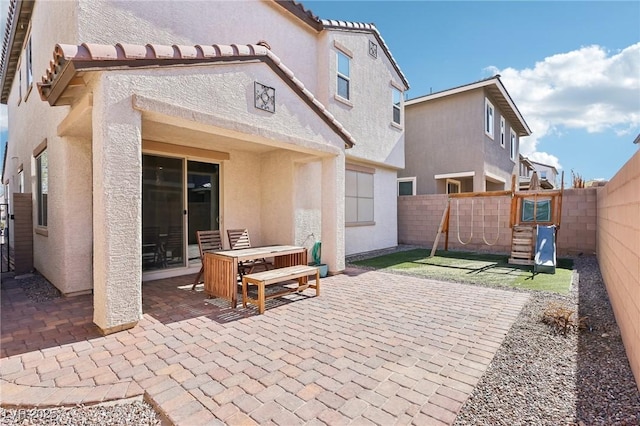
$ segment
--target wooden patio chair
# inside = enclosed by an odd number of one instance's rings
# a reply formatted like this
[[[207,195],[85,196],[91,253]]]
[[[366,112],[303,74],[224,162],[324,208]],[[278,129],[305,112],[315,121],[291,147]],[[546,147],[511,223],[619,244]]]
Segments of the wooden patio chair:
[[[248,229],[228,229],[227,234],[230,248],[233,250],[252,248],[251,244]],[[238,267],[240,278],[245,274],[254,272],[255,268],[262,268],[265,270],[273,269],[273,264],[264,258],[239,263]]]
[[[204,272],[204,257],[205,253],[209,253],[221,250],[223,249],[221,235],[219,230],[209,230],[207,231],[197,231],[196,233],[202,266],[196,278],[192,287],[192,291],[195,289],[196,285],[200,283],[200,279]]]
[[[156,266],[160,260],[161,257],[159,239],[159,227],[144,227],[142,231],[142,262],[143,266]]]

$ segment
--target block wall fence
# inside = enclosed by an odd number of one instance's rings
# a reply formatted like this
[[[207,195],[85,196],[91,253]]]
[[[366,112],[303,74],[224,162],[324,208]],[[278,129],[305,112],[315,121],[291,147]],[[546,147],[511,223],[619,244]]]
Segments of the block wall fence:
[[[597,198],[597,255],[600,268],[623,340],[628,358],[639,389],[640,389],[640,151],[638,151],[608,183],[599,190]]]
[[[565,189],[563,199],[560,227],[557,240],[557,251],[559,256],[583,255],[596,255],[607,291],[621,332],[627,355],[639,389],[640,385],[640,150],[625,165],[604,187],[580,189]],[[473,199],[473,221],[471,215],[472,203],[470,198],[451,201],[451,209],[449,231],[449,249],[509,254],[511,247],[511,231],[509,224],[510,196]],[[398,243],[432,247],[447,201],[447,195],[398,196]],[[444,249],[444,233],[438,245],[438,249]],[[461,241],[469,244],[463,245],[458,239],[458,234]],[[496,243],[490,246],[484,242]]]
[[[449,230],[449,250],[465,250],[509,254],[511,249],[511,231],[509,220],[511,198],[507,196],[497,197],[452,199]],[[592,255],[596,253],[597,188],[567,189],[564,192],[561,217],[561,224],[558,234],[557,246],[558,256],[579,254]],[[447,195],[433,195],[403,196],[398,198],[398,240],[400,244],[408,244],[432,246],[447,203]],[[439,240],[438,249],[444,249],[444,233]]]

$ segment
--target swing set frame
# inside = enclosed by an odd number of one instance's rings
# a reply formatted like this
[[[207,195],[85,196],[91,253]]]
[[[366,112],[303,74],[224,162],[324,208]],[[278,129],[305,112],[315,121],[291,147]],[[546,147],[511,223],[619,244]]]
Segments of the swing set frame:
[[[449,231],[451,208],[451,201],[455,199],[459,207],[459,199],[472,198],[472,219],[473,217],[473,199],[482,199],[483,205],[483,239],[486,244],[491,246],[497,243],[499,236],[500,223],[498,223],[498,236],[495,242],[490,244],[486,241],[484,230],[484,198],[510,196],[510,214],[509,226],[512,230],[517,226],[527,226],[534,227],[538,225],[556,225],[556,236],[561,223],[562,199],[564,188],[564,173],[563,171],[561,189],[557,190],[538,190],[516,191],[517,176],[513,174],[511,190],[478,192],[453,193],[448,195],[447,201],[430,255],[430,258],[434,256],[438,246],[441,235],[445,233],[445,245],[444,250],[448,252],[449,240]],[[537,221],[537,210],[538,202],[550,200],[550,221]],[[533,201],[533,220],[524,221],[521,213],[524,200]],[[473,237],[473,218],[472,220],[471,237],[466,243],[461,241],[459,235],[459,220],[457,221],[458,240],[464,245],[469,244]],[[457,213],[459,219],[459,209]]]

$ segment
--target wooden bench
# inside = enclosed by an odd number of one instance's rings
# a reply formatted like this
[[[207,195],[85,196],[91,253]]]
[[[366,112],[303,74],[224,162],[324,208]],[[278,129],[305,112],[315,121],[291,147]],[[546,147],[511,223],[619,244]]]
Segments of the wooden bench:
[[[305,265],[295,265],[261,272],[244,275],[242,278],[242,297],[243,307],[250,303],[258,306],[259,313],[263,315],[265,308],[265,299],[269,299],[296,292],[300,292],[310,287],[316,289],[316,296],[320,296],[319,268]],[[298,279],[298,287],[289,289],[265,296],[265,286],[294,279]],[[258,295],[257,299],[248,298],[248,285],[254,285],[258,286]],[[311,275],[315,275],[315,285],[307,283],[307,277]]]

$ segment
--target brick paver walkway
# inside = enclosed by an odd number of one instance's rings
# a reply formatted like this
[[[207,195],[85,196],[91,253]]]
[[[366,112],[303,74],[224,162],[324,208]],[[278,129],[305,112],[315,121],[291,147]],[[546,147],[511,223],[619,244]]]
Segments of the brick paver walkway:
[[[143,318],[134,329],[102,337],[92,323],[92,298],[88,295],[33,304],[16,284],[2,290],[0,380],[2,406],[13,407],[89,404],[145,394],[174,424],[331,424],[412,424],[427,425],[450,424],[488,365],[529,295],[518,293],[349,268],[345,274],[322,279],[322,296],[314,297],[315,291],[268,301],[266,314],[259,316],[254,308],[233,310],[219,300],[208,300],[202,291],[189,292],[191,276],[145,283],[143,287]]]

